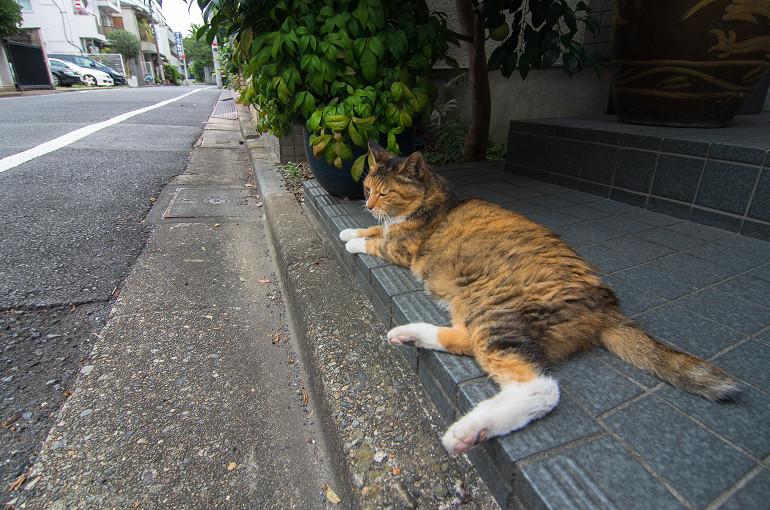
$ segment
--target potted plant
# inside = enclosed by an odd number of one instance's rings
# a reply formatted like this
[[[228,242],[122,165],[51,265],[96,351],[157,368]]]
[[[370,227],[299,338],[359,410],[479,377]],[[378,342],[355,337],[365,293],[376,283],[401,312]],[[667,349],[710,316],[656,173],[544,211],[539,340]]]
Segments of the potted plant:
[[[430,13],[425,0],[331,0],[316,2],[308,0],[249,2],[234,0],[198,0],[207,22],[198,32],[198,38],[205,34],[210,43],[218,30],[224,28],[233,42],[233,63],[250,82],[241,97],[257,106],[257,129],[281,137],[289,135],[296,122],[305,124],[307,156],[310,167],[319,182],[332,194],[354,198],[362,196],[360,180],[366,169],[367,141],[378,140],[395,154],[408,149],[409,137],[399,140],[418,118],[430,114],[435,96],[430,91],[428,76],[435,62],[446,53],[449,37],[444,16]],[[319,163],[333,168],[330,174],[325,174]]]
[[[613,96],[615,108],[622,122],[698,127],[719,127],[728,124],[744,102],[753,92],[770,66],[770,10],[766,1],[712,0],[696,2],[673,2],[669,0],[618,0],[615,13],[613,36]]]

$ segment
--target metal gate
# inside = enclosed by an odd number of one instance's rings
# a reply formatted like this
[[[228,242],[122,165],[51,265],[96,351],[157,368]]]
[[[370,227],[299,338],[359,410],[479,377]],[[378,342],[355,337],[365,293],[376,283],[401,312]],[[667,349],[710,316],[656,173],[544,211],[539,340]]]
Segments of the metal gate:
[[[48,67],[45,61],[45,56],[41,47],[14,41],[7,40],[6,42],[10,59],[16,79],[17,85],[21,91],[32,89],[54,89],[49,72]]]

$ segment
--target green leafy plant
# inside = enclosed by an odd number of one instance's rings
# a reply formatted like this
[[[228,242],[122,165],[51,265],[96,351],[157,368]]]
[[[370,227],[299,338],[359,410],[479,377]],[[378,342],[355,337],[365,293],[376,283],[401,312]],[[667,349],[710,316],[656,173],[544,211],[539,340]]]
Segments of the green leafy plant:
[[[176,85],[180,85],[180,80],[181,82],[182,75],[177,69],[177,68],[169,63],[163,63],[163,69],[165,78],[168,79],[171,84]]]
[[[9,37],[17,33],[22,22],[21,6],[13,0],[0,0],[0,39],[2,38]]]
[[[128,61],[137,58],[141,52],[141,42],[137,36],[125,30],[115,29],[108,36],[108,42],[110,50],[120,54]],[[130,74],[130,65],[127,68]]]
[[[548,0],[456,0],[457,14],[461,29],[457,37],[465,42],[468,57],[472,104],[471,111],[471,124],[465,144],[465,160],[470,161],[485,159],[489,136],[489,128],[491,116],[491,97],[488,72],[498,70],[506,77],[510,77],[517,68],[522,79],[526,78],[532,69],[547,69],[561,60],[562,70],[570,76],[588,66],[593,67],[600,76],[602,72],[602,57],[597,54],[588,55],[579,40],[579,27],[596,34],[600,23],[589,14],[589,9],[585,1]],[[488,38],[499,42],[487,60],[485,45]]]
[[[218,30],[224,28],[233,42],[233,64],[251,81],[241,98],[255,105],[259,113],[256,129],[282,137],[289,134],[295,122],[306,122],[314,155],[341,169],[344,160],[353,160],[353,146],[365,148],[369,140],[384,138],[390,151],[399,153],[396,136],[432,111],[435,97],[427,78],[435,62],[445,55],[451,37],[446,25],[446,15],[431,14],[425,0],[326,0],[322,2],[309,0],[278,1],[198,0],[207,23],[196,33],[210,42]],[[359,179],[365,168],[365,154],[355,159],[352,169],[353,178]]]

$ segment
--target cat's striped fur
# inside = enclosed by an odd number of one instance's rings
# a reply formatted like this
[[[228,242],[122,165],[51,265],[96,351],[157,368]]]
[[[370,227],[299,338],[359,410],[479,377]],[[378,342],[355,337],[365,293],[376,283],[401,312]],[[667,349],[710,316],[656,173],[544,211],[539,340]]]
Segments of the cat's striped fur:
[[[597,270],[552,232],[518,214],[477,198],[456,203],[448,183],[428,169],[419,152],[407,157],[394,156],[372,141],[369,147],[376,162],[364,182],[367,209],[380,220],[380,225],[364,229],[346,229],[339,234],[349,252],[372,254],[409,269],[421,278],[428,290],[438,299],[448,304],[453,326],[443,327],[420,323],[396,327],[387,334],[390,342],[474,356],[479,364],[501,388],[499,394],[483,402],[451,426],[442,440],[449,451],[463,452],[486,438],[507,434],[548,413],[559,402],[558,384],[545,374],[547,364],[597,345],[681,388],[715,401],[730,398],[740,390],[727,373],[711,364],[658,343],[620,312],[615,294],[596,275]]]

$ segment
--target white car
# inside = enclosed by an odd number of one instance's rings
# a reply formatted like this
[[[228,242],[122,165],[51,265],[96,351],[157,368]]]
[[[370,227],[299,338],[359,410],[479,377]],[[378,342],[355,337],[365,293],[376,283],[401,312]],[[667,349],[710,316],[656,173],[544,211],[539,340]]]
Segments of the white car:
[[[58,65],[63,65],[79,73],[84,84],[88,86],[113,86],[114,84],[113,78],[107,73],[94,69],[81,67],[69,62],[62,60],[53,58],[49,58],[49,62],[54,62]]]

